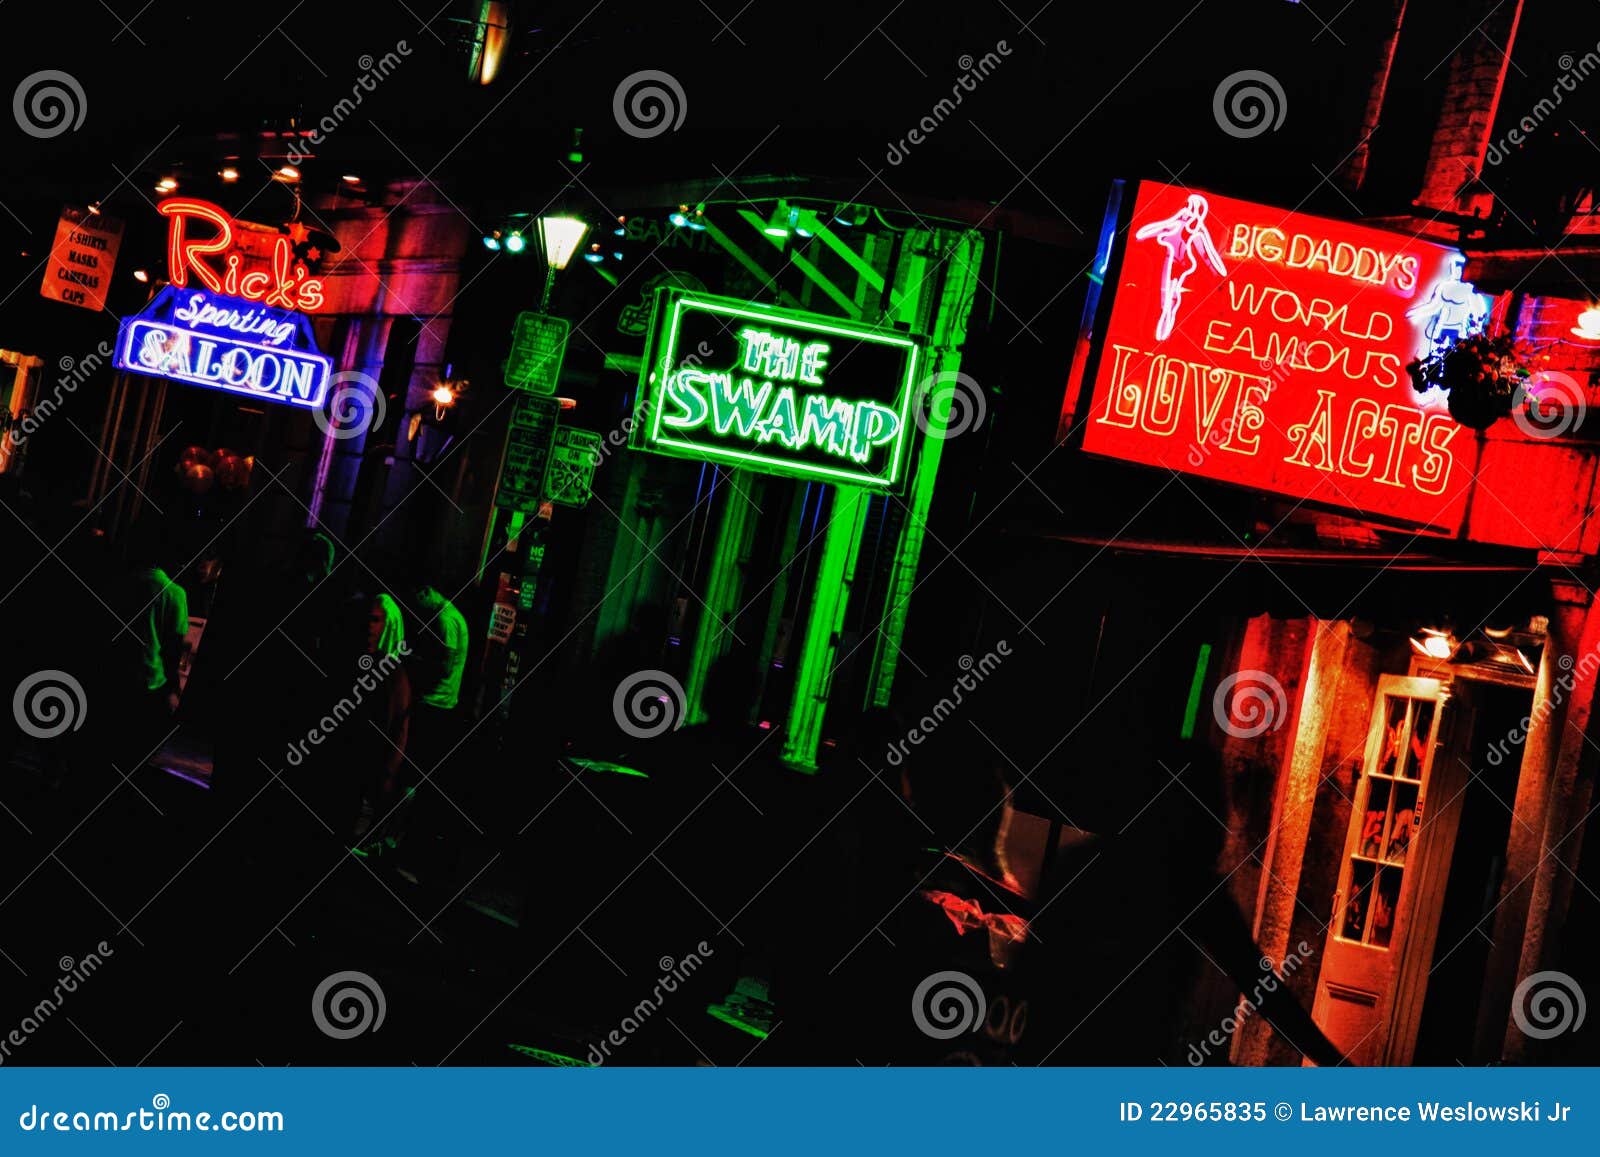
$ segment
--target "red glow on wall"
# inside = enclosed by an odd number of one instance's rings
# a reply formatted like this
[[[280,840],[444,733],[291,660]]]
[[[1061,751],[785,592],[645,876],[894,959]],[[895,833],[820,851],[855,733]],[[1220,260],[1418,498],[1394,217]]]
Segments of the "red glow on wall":
[[[322,279],[311,276],[305,264],[296,261],[288,237],[277,237],[273,246],[269,272],[251,268],[245,255],[236,250],[235,222],[223,209],[207,201],[189,198],[170,198],[160,203],[157,210],[169,218],[168,257],[169,280],[173,286],[186,287],[191,276],[210,291],[290,310],[312,311],[321,307],[325,299]]]
[[[1154,182],[1140,183],[1114,275],[1083,445],[1090,452],[1239,484],[1449,532],[1460,526],[1471,481],[1474,436],[1452,420],[1438,391],[1417,395],[1403,367],[1428,349],[1478,330],[1488,322],[1488,303],[1462,276],[1465,261],[1457,251],[1399,234]]]

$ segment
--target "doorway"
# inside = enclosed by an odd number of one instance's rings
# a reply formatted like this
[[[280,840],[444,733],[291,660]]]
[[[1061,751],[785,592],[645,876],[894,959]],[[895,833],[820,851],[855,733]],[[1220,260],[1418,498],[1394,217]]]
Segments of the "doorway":
[[[1454,855],[1450,864],[1428,984],[1412,1060],[1419,1065],[1480,1064],[1491,1058],[1474,1056],[1473,1041],[1494,929],[1494,914],[1501,893],[1523,749],[1522,723],[1532,706],[1531,690],[1463,679],[1460,690],[1474,699],[1474,725],[1466,758],[1473,773],[1465,785]]]
[[[1532,708],[1531,681],[1475,678],[1468,670],[1433,669],[1424,674],[1379,677],[1361,770],[1351,800],[1351,813],[1317,987],[1313,1016],[1334,1043],[1357,1065],[1469,1062],[1493,930],[1492,915],[1500,890],[1522,749],[1522,723]]]

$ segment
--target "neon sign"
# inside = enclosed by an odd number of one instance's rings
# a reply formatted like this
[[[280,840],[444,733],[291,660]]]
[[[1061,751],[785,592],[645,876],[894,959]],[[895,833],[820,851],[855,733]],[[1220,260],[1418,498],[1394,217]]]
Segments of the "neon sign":
[[[1083,447],[1090,452],[1235,483],[1445,531],[1459,528],[1470,478],[1470,439],[1449,415],[1441,392],[1414,393],[1404,366],[1438,347],[1483,330],[1490,303],[1461,277],[1466,261],[1459,252],[1407,236],[1153,182],[1142,182],[1123,226],[1120,266],[1107,284],[1114,294],[1098,347]]]
[[[861,324],[675,289],[663,289],[656,298],[635,410],[631,444],[645,450],[789,476],[891,490],[901,482],[914,424],[911,414],[919,351],[911,337]]]
[[[308,321],[303,315],[244,300],[168,285],[138,315],[122,320],[113,361],[116,368],[298,407],[317,408],[324,402],[332,361],[318,350]]]
[[[170,218],[168,241],[169,282],[180,289],[188,286],[192,275],[204,289],[285,310],[315,311],[325,303],[322,279],[311,276],[305,264],[296,260],[288,237],[275,237],[268,271],[249,267],[250,258],[235,249],[236,223],[223,209],[209,202],[188,198],[171,198],[159,203],[157,211]]]

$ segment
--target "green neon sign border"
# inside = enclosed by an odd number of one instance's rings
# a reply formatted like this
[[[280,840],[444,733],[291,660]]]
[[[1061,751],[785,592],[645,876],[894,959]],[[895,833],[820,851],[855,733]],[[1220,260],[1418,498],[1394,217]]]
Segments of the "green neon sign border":
[[[904,348],[907,354],[905,371],[899,391],[900,402],[897,414],[900,424],[887,473],[851,470],[800,462],[793,459],[748,451],[725,449],[661,434],[664,407],[656,404],[643,449],[675,456],[745,466],[765,467],[769,472],[804,479],[854,484],[889,491],[899,486],[902,462],[910,437],[910,412],[921,348],[911,337],[836,320],[809,313],[702,295],[674,294],[670,303],[669,322],[661,356],[655,360],[640,395],[655,400],[664,389],[668,369],[673,363],[683,314],[692,309],[758,322],[781,322],[813,332]]]

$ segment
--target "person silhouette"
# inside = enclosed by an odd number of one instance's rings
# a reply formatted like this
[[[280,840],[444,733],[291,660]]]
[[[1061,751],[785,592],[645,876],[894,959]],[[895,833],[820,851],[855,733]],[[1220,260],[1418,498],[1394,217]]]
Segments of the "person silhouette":
[[[1205,223],[1209,205],[1202,195],[1190,194],[1185,206],[1171,217],[1142,226],[1135,234],[1137,241],[1153,238],[1166,250],[1161,289],[1162,310],[1156,326],[1156,338],[1163,341],[1172,332],[1187,277],[1197,270],[1201,258],[1220,276],[1227,277],[1227,272]],[[1182,271],[1174,272],[1181,262]]]

